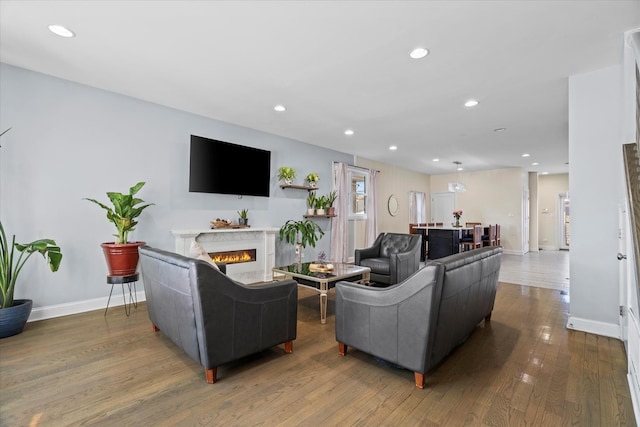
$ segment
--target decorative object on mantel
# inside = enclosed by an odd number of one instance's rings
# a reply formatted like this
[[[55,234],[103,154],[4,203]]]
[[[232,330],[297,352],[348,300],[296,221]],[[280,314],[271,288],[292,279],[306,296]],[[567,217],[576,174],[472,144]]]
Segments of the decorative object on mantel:
[[[282,166],[278,168],[278,179],[282,181],[287,185],[291,185],[296,176],[296,170],[293,168],[286,166]]]
[[[0,339],[21,333],[30,315],[33,303],[32,299],[14,299],[13,295],[19,274],[28,259],[36,252],[40,253],[47,261],[52,272],[56,272],[60,265],[62,257],[61,251],[54,240],[48,239],[42,239],[24,244],[15,243],[15,234],[9,243],[2,224],[0,221]]]
[[[113,236],[117,237],[115,242],[101,243],[103,249],[108,267],[110,276],[127,276],[135,274],[139,258],[138,247],[145,244],[145,242],[128,242],[128,233],[134,230],[138,223],[136,219],[142,212],[147,207],[154,205],[153,203],[140,206],[141,203],[146,203],[141,199],[134,197],[137,193],[145,184],[145,182],[139,182],[129,189],[129,194],[124,194],[116,192],[106,192],[113,205],[113,209],[94,199],[88,198],[83,199],[93,202],[107,211],[107,219],[115,225],[118,233]]]
[[[451,192],[466,192],[466,188],[465,184],[461,183],[459,177],[460,173],[463,169],[462,164],[460,161],[455,161],[453,162],[456,166],[457,175],[456,182],[452,182],[448,183],[448,191]]]
[[[305,179],[309,186],[315,188],[319,180],[319,177],[317,173],[316,172],[312,172],[307,175]]]
[[[308,244],[314,248],[316,243],[324,234],[323,230],[314,222],[307,219],[308,220],[299,221],[289,220],[280,228],[279,235],[281,241],[285,240],[287,242],[291,244],[295,244],[298,257],[297,263],[302,263],[302,250]]]
[[[238,224],[241,225],[247,226],[248,224],[248,209],[243,209],[240,211],[238,211],[239,217]]]
[[[216,218],[216,220],[211,221],[211,228],[214,229],[231,228],[235,229],[244,228],[249,228],[250,226],[246,224],[233,224],[231,220],[227,220],[218,218]]]
[[[456,210],[452,212],[452,213],[455,219],[455,223],[452,225],[455,227],[462,227],[462,225],[460,223],[460,219],[463,213],[463,211],[461,210]]]

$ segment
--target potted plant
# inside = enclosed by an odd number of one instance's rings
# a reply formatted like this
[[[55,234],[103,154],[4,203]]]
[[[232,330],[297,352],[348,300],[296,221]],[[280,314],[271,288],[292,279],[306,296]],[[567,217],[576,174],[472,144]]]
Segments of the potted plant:
[[[307,175],[305,179],[309,186],[315,188],[319,180],[319,177],[317,173],[316,172],[312,172]]]
[[[131,187],[128,194],[113,192],[106,193],[113,205],[112,208],[94,199],[84,198],[98,205],[107,211],[107,219],[116,226],[117,232],[115,241],[100,244],[104,252],[109,271],[109,276],[127,276],[135,274],[139,256],[138,253],[138,247],[144,244],[144,242],[128,242],[128,236],[129,232],[134,230],[138,223],[136,220],[144,209],[154,204],[152,203],[141,205],[144,201],[141,199],[134,197],[145,184],[145,182],[138,182],[135,186]]]
[[[333,206],[337,197],[337,193],[336,191],[332,191],[326,196],[327,210],[327,215],[331,216],[335,215],[335,207]]]
[[[314,215],[315,213],[315,191],[309,191],[309,193],[306,202],[307,200],[307,204],[308,208],[307,211],[307,215]]]
[[[325,215],[326,198],[323,194],[322,196],[318,197],[315,198],[315,214],[318,215]]]
[[[296,175],[296,170],[293,168],[286,166],[281,166],[278,170],[278,179],[282,181],[287,185],[291,185]]]
[[[298,262],[300,265],[302,258],[302,248],[306,248],[307,244],[313,247],[315,247],[316,242],[325,234],[315,222],[308,220],[299,221],[289,220],[280,228],[279,235],[281,241],[285,240],[287,242],[291,244],[295,244],[298,256]]]
[[[248,225],[248,209],[242,209],[241,211],[237,211],[238,215],[239,213],[239,217],[238,224],[240,225],[244,225],[244,226]]]
[[[2,224],[0,221],[0,338],[11,336],[22,332],[30,314],[33,302],[29,299],[14,299],[14,292],[19,274],[29,258],[36,252],[42,254],[49,264],[51,271],[56,272],[60,265],[62,257],[61,251],[54,240],[48,239],[42,239],[24,244],[15,243],[15,234],[9,243]]]

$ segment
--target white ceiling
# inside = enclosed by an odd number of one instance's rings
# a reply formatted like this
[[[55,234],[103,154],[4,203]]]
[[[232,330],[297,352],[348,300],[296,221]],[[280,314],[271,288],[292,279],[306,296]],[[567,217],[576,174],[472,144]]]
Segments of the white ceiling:
[[[568,172],[568,77],[620,63],[624,32],[640,26],[640,1],[192,1],[0,1],[0,61],[148,101],[429,174],[453,173],[453,161],[461,161],[466,171],[519,166],[532,171],[559,173]],[[73,30],[77,37],[65,40],[47,31],[49,24],[61,24]],[[422,60],[409,59],[408,52],[418,46],[429,48],[430,54]],[[463,103],[473,97],[481,103],[475,108],[464,108]],[[277,104],[286,105],[287,111],[279,114],[272,109]],[[387,149],[392,143],[400,147],[393,153]],[[347,128],[355,130],[354,136],[343,135]]]

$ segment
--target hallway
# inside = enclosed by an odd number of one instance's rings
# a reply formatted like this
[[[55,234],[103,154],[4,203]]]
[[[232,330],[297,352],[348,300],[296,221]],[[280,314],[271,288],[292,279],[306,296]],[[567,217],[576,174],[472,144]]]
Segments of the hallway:
[[[515,255],[503,254],[502,264],[499,279],[500,282],[531,286],[550,289],[555,289],[569,292],[569,251],[548,251],[542,250],[538,252],[530,252],[524,255]]]

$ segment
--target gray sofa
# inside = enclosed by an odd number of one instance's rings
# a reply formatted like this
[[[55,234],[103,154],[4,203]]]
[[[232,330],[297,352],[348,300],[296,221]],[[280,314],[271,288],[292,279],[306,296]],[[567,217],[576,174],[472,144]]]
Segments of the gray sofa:
[[[456,347],[465,341],[483,319],[490,320],[496,293],[502,253],[502,247],[486,247],[430,261],[423,268],[401,283],[385,288],[372,288],[341,281],[336,284],[336,335],[340,354],[345,355],[350,346],[407,369],[414,371],[416,387],[424,388],[424,374],[442,360]]]
[[[262,285],[247,286],[233,280],[207,262],[142,245],[139,249],[141,274],[144,284],[149,316],[155,331],[160,330],[179,347],[204,368],[207,383],[215,383],[217,367],[223,364],[283,343],[288,354],[292,351],[292,342],[296,337],[297,315],[297,283],[291,280]]]
[[[360,249],[355,249],[355,264],[360,266],[369,267],[371,270],[371,281],[386,285],[390,285],[398,283],[402,281],[418,270],[420,265],[420,254],[421,236],[416,234],[386,233],[381,233],[376,239],[372,246],[368,248]]]

